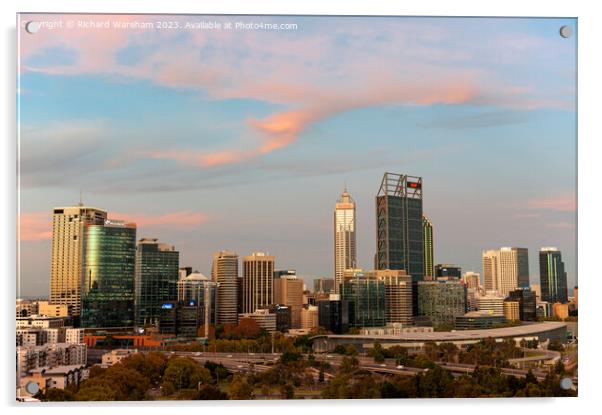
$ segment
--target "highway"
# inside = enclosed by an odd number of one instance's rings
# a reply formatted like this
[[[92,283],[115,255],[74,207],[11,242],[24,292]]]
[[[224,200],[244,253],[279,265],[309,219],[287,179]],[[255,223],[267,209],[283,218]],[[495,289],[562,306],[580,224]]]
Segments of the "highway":
[[[189,352],[173,351],[175,352],[163,352],[167,355],[187,356],[202,363],[209,361],[220,363],[231,372],[248,372],[253,371],[262,372],[268,369],[278,362],[281,354],[277,353],[272,354],[238,353]],[[364,356],[357,356],[359,367],[377,373],[381,373],[412,376],[429,371],[428,370],[414,367],[404,367],[398,369],[394,359],[387,359],[382,363],[376,363],[373,358]],[[456,376],[474,372],[476,365],[438,362],[439,366],[448,370]],[[316,361],[324,361],[335,367],[339,367],[344,356],[333,354],[315,354]],[[506,375],[511,375],[524,378],[529,371],[524,369],[501,368],[501,372]],[[545,378],[547,372],[535,369],[532,372],[537,379],[541,381]],[[314,370],[316,380],[320,373]],[[325,378],[331,378],[330,374],[325,374]]]

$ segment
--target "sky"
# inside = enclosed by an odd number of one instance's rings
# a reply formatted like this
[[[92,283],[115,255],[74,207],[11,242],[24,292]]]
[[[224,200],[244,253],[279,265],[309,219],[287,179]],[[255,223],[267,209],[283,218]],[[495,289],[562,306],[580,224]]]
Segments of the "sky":
[[[138,224],[137,238],[156,237],[180,250],[180,263],[209,275],[212,253],[228,248],[243,256],[258,250],[276,256],[276,269],[295,269],[310,288],[313,278],[333,275],[333,209],[345,184],[357,204],[358,266],[371,270],[375,248],[375,197],[384,171],[423,177],[424,211],[434,224],[434,263],[456,263],[466,271],[482,272],[481,251],[510,245],[529,248],[531,283],[539,283],[538,249],[547,245],[561,249],[571,287],[576,284],[576,19],[268,16],[21,15],[19,33],[18,111],[19,123],[19,296],[49,295],[52,208],[82,202],[109,211],[109,218],[132,220]],[[558,34],[562,24],[573,28],[573,36],[565,39]],[[26,32],[25,22],[40,22],[34,34]],[[236,23],[255,24],[256,29],[236,29]],[[209,22],[221,24],[221,28],[207,28]],[[288,24],[278,31],[267,27]]]

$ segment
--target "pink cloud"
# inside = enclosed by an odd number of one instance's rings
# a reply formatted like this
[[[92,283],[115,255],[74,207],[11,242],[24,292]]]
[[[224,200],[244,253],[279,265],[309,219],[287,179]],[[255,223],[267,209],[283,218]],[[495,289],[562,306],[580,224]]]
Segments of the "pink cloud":
[[[576,210],[576,201],[574,197],[569,195],[564,196],[541,198],[534,198],[527,201],[527,208],[532,209],[551,210],[567,212],[571,212]]]
[[[208,215],[202,212],[186,211],[179,211],[163,214],[152,215],[154,214],[111,213],[109,218],[123,220],[136,223],[137,227],[168,226],[179,228],[183,228],[196,227],[204,223],[208,220]],[[32,241],[52,239],[52,216],[50,212],[28,212],[19,214],[18,240],[23,241]]]
[[[204,223],[208,220],[208,215],[202,212],[186,211],[180,211],[163,214],[153,215],[154,214],[136,213],[110,213],[110,218],[123,220],[133,222],[139,227],[168,226],[181,228],[192,227],[196,227]]]
[[[33,241],[50,239],[52,236],[52,218],[50,212],[29,212],[27,213],[20,213],[19,217],[18,236],[18,240],[23,241]]]
[[[434,46],[452,34],[435,25],[406,23],[402,31],[397,24],[385,23],[378,31],[368,28],[346,27],[306,33],[298,37],[273,36],[267,33],[239,33],[224,31],[191,31],[187,40],[175,39],[178,31],[146,31],[142,29],[61,29],[44,31],[43,36],[21,35],[21,52],[22,62],[43,48],[62,47],[76,51],[79,58],[74,64],[21,68],[53,74],[100,74],[147,80],[161,86],[199,90],[216,99],[251,99],[279,104],[286,107],[262,119],[250,119],[247,123],[256,142],[248,146],[238,144],[212,152],[152,150],[140,155],[156,159],[167,159],[198,168],[209,168],[244,162],[287,147],[295,143],[308,127],[327,118],[358,108],[399,104],[404,105],[462,104],[491,105],[524,110],[542,107],[566,107],[565,102],[538,96],[530,86],[508,84],[491,75],[490,71],[472,63],[476,54],[491,55],[491,50],[451,51]],[[154,22],[153,16],[135,15],[72,15],[71,20],[137,22]],[[149,46],[147,53],[129,65],[117,63],[117,52],[130,45]],[[542,46],[533,39],[519,48],[501,38],[508,53],[527,53]],[[344,35],[353,37],[353,45],[341,49],[338,39]],[[204,45],[219,45],[208,56],[204,56]],[[56,16],[35,15],[38,20],[53,20]],[[173,16],[169,19],[186,22],[189,17]],[[462,62],[452,67],[447,64],[458,59]],[[216,17],[211,20],[232,20],[228,17]],[[372,58],[366,60],[366,51],[369,47]],[[390,48],[393,43],[401,48]],[[379,38],[389,38],[388,43]]]

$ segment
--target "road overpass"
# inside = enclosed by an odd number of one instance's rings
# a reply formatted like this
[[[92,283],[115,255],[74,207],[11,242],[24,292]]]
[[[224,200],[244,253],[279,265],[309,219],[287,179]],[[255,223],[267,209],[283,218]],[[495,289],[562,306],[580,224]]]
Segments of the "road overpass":
[[[353,345],[360,351],[371,348],[375,342],[379,342],[385,348],[398,345],[404,346],[412,351],[420,351],[426,342],[445,343],[453,343],[460,347],[476,343],[487,338],[493,338],[500,342],[506,339],[513,339],[517,342],[524,340],[537,340],[541,342],[548,340],[559,340],[565,343],[567,327],[565,322],[543,322],[503,328],[476,330],[460,330],[445,332],[411,332],[392,335],[378,335],[374,334],[360,335],[318,335],[311,338],[314,352],[319,353],[330,352],[338,345]]]

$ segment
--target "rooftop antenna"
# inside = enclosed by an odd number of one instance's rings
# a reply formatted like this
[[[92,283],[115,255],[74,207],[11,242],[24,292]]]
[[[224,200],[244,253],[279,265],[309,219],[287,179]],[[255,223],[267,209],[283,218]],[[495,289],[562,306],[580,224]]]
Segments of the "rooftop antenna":
[[[79,197],[80,195],[79,200],[79,205],[77,205],[81,207],[83,206],[82,197],[82,191],[80,187]]]

